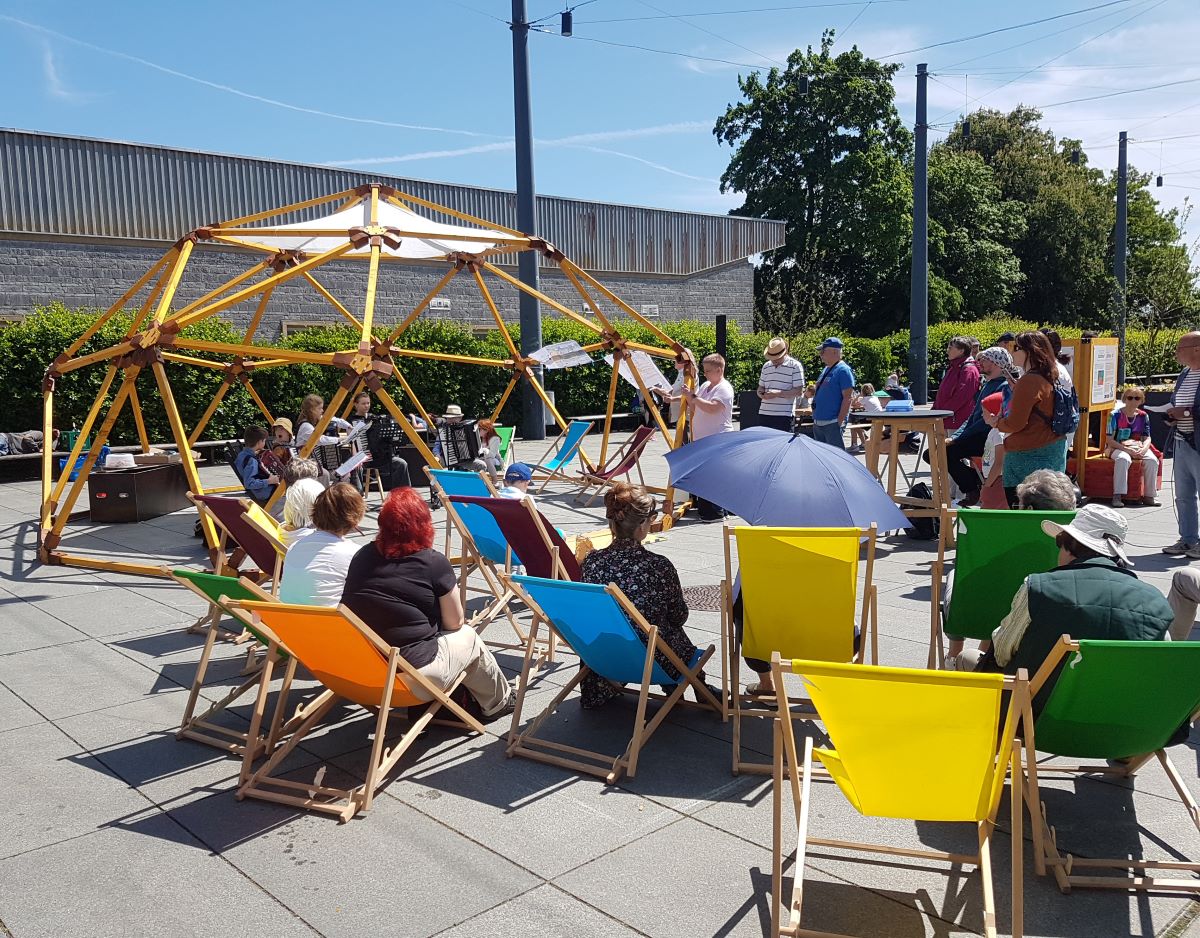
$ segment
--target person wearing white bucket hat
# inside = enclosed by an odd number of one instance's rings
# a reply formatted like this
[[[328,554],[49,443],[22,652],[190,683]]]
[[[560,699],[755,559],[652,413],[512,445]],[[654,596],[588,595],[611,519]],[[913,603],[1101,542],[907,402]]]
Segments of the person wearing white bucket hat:
[[[1059,567],[1027,578],[1014,597],[1010,611],[993,633],[993,646],[975,670],[1000,670],[1013,675],[1022,667],[1031,675],[1036,673],[1062,634],[1069,633],[1073,639],[1140,641],[1161,641],[1175,617],[1171,606],[1159,589],[1137,580],[1123,546],[1129,525],[1122,514],[1105,505],[1089,504],[1080,509],[1070,525],[1042,520],[1042,531],[1054,538],[1059,550]],[[1049,681],[1033,704],[1036,713],[1054,685]]]

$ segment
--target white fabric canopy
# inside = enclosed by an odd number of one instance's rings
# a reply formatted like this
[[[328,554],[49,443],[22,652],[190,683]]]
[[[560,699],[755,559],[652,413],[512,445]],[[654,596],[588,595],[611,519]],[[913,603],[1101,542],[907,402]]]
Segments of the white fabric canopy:
[[[405,259],[435,259],[454,252],[475,254],[495,246],[496,241],[513,241],[512,236],[488,229],[445,224],[432,221],[408,209],[380,200],[377,215],[379,225],[407,232],[418,232],[421,237],[403,236],[398,248],[391,248],[385,243],[382,249],[385,254]],[[255,235],[255,226],[234,229],[253,242],[282,250],[298,250],[310,255],[325,253],[345,243],[345,236],[291,236]],[[263,227],[318,230],[331,229],[347,231],[370,224],[370,204],[367,198],[360,203],[326,216],[304,222],[284,224],[257,223]],[[349,251],[346,256],[369,256],[369,245]],[[469,235],[473,240],[448,239],[444,235]]]

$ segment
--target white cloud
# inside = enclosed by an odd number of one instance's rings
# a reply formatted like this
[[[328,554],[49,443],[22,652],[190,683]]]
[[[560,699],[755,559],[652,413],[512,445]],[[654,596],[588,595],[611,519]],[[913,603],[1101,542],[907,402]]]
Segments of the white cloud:
[[[60,101],[75,104],[81,104],[94,99],[96,95],[86,92],[77,92],[68,88],[62,78],[52,49],[49,43],[43,43],[42,50],[42,58],[43,76],[45,80],[45,90],[50,96]]]

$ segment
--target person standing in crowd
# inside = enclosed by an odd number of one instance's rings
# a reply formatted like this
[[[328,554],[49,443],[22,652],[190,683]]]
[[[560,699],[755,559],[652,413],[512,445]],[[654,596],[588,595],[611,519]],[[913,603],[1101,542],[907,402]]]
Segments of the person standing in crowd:
[[[1007,412],[999,415],[985,414],[983,419],[989,427],[996,427],[1005,433],[1003,479],[1006,496],[1010,505],[1015,507],[1017,503],[1016,487],[1032,472],[1042,468],[1064,473],[1066,466],[1067,437],[1055,434],[1052,425],[1054,406],[1054,389],[1058,376],[1057,365],[1049,339],[1039,332],[1026,331],[1017,336],[1014,364],[1025,371],[1013,388]]]
[[[855,379],[852,369],[842,360],[843,342],[839,337],[828,337],[819,348],[820,357],[825,366],[817,382],[813,398],[813,437],[818,441],[844,449],[843,428],[849,413],[855,385]]]
[[[1139,461],[1143,476],[1143,490],[1142,505],[1156,506],[1158,459],[1151,447],[1149,415],[1140,408],[1145,399],[1144,389],[1137,387],[1127,387],[1122,395],[1123,407],[1112,411],[1109,422],[1106,455],[1114,461],[1112,507],[1124,507],[1124,497],[1128,491],[1128,477],[1133,461]]]
[[[687,372],[693,360],[692,352],[686,348],[676,353],[674,361],[676,377],[669,391],[656,386],[649,389],[659,403],[666,403],[668,407],[668,424],[673,427],[677,424],[681,411],[682,391],[685,385]]]
[[[971,458],[983,455],[991,428],[983,420],[983,400],[1000,392],[1007,386],[1007,376],[1012,368],[1012,358],[1005,349],[998,346],[984,350],[977,356],[976,365],[983,379],[978,391],[969,417],[954,432],[947,441],[946,452],[948,472],[963,495],[959,502],[959,507],[970,507],[978,502],[981,491],[979,476],[970,462]],[[927,450],[923,456],[925,463],[930,462]]]
[[[1200,558],[1200,508],[1197,500],[1200,493],[1200,453],[1197,449],[1195,414],[1200,407],[1200,331],[1192,331],[1179,338],[1176,351],[1176,359],[1183,367],[1171,399],[1171,407],[1167,414],[1172,430],[1174,444],[1173,477],[1177,521],[1180,538],[1175,543],[1163,548],[1163,553],[1174,556],[1185,555],[1193,559]]]
[[[947,347],[949,363],[936,393],[933,406],[935,410],[947,410],[952,412],[951,416],[944,418],[943,422],[946,430],[953,431],[965,424],[975,411],[981,381],[979,368],[972,357],[970,339],[959,336],[951,339]]]
[[[771,338],[764,352],[765,362],[761,371],[757,392],[761,401],[759,409],[759,421],[760,425],[791,433],[796,398],[804,395],[805,381],[804,369],[801,364],[789,354],[788,344],[782,337]]]
[[[320,395],[310,394],[303,399],[299,413],[299,425],[296,431],[295,442],[297,449],[302,449],[315,432],[316,424],[320,422],[324,414],[325,408],[324,400]],[[329,425],[342,430],[351,430],[351,423],[334,415],[331,420]],[[318,440],[318,445],[335,445],[340,442],[338,436],[328,435],[322,435]]]
[[[968,337],[967,341],[970,343],[970,357],[973,359],[977,359],[982,348],[981,342],[976,337]]]
[[[1014,333],[1006,331],[997,338],[995,345],[1005,349],[1011,356],[1015,350],[1017,337]]]
[[[702,370],[706,380],[697,390],[683,388],[683,397],[687,404],[692,425],[693,440],[698,441],[714,434],[732,431],[733,388],[724,376],[725,358],[715,353],[705,357],[702,362]],[[696,496],[697,508],[702,521],[718,521],[724,517],[724,510],[712,502]]]
[[[1056,363],[1057,379],[1056,384],[1068,390],[1072,390],[1074,386],[1071,370],[1071,358],[1062,352],[1062,341],[1058,332],[1050,328],[1043,328],[1039,330],[1047,339],[1052,348]]]

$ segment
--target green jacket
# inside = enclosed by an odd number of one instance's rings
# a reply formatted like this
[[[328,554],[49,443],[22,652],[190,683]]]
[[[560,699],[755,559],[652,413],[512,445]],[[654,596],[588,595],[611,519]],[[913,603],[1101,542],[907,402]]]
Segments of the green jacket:
[[[1135,574],[1104,557],[1072,563],[1045,573],[1031,575],[1027,580],[1030,624],[1004,671],[1014,675],[1020,667],[1027,669],[1030,679],[1034,676],[1062,634],[1068,634],[1074,639],[1093,639],[1139,641],[1161,641],[1173,619],[1173,610],[1159,590],[1138,580]],[[1040,711],[1055,682],[1049,681],[1035,700],[1035,709]]]

